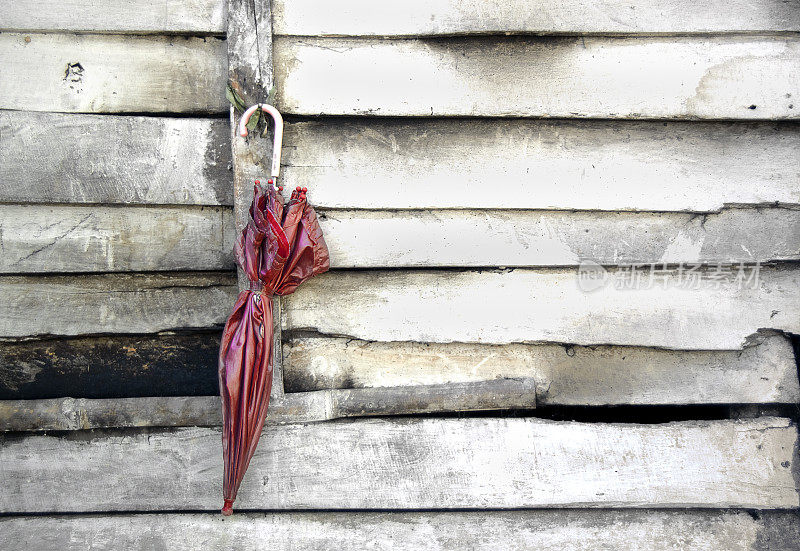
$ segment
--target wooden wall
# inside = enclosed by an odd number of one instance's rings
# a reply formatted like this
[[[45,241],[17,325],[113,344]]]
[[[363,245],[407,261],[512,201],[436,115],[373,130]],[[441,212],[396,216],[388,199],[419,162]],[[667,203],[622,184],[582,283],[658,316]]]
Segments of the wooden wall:
[[[152,2],[3,2],[0,41],[8,75],[0,82],[0,240],[3,252],[0,264],[0,353],[0,399],[211,394],[217,392],[214,371],[218,331],[236,291],[231,250],[233,239],[230,145],[224,91],[227,64],[224,35],[225,9],[219,1],[168,2],[160,10]]]
[[[152,2],[27,2],[3,2],[1,45],[11,77],[0,81],[0,338],[0,480],[8,481],[0,506],[0,540],[37,548],[252,547],[454,549],[799,549],[798,371],[792,337],[800,332],[800,125],[800,2],[790,1],[553,2],[417,1],[386,5],[352,0],[276,0],[259,8],[260,41],[272,39],[276,102],[287,118],[283,161],[284,186],[305,185],[322,218],[334,268],[281,302],[282,370],[286,393],[275,405],[231,519],[220,518],[221,454],[215,365],[219,331],[237,290],[230,250],[235,232],[231,143],[224,90],[228,72],[225,5],[219,0],[172,0],[154,9]],[[616,286],[634,265],[658,264],[655,280],[632,289]],[[587,291],[578,276],[602,274],[605,284]]]

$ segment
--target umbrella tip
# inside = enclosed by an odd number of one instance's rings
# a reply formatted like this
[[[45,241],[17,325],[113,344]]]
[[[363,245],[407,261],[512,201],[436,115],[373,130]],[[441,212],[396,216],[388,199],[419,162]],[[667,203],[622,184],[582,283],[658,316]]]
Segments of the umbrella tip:
[[[221,511],[222,515],[227,516],[228,516],[232,515],[233,511],[232,507],[233,501],[234,500],[224,499],[224,503],[223,507]]]

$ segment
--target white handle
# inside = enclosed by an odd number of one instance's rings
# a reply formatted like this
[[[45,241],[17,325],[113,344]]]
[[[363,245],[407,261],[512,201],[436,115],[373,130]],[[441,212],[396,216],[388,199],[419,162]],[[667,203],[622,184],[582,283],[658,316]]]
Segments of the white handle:
[[[243,114],[238,127],[239,133],[242,137],[248,136],[248,130],[246,126],[253,113],[260,108],[264,112],[268,113],[274,119],[274,131],[273,154],[271,172],[271,176],[277,178],[279,174],[283,131],[283,120],[281,114],[274,106],[267,104],[257,104],[248,108]]]

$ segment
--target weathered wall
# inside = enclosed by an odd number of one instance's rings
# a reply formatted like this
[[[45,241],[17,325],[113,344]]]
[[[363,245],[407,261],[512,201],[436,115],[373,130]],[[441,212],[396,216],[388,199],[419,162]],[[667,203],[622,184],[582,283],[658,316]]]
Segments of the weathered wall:
[[[419,1],[391,4],[346,0],[276,0],[272,5],[231,1],[236,18],[254,17],[226,45],[226,5],[220,0],[91,3],[3,1],[0,43],[9,76],[0,82],[0,370],[0,473],[8,490],[0,498],[0,539],[41,549],[272,546],[464,549],[798,549],[798,436],[796,420],[782,416],[800,401],[797,365],[790,335],[799,333],[800,147],[800,2],[561,1],[557,2]],[[243,37],[269,49],[272,28],[276,102],[287,118],[283,165],[284,186],[305,185],[319,211],[332,256],[332,272],[309,282],[279,308],[286,396],[279,396],[239,498],[248,514],[218,520],[221,471],[216,386],[216,336],[237,291],[230,250],[249,179],[266,167],[241,140],[231,143],[224,82],[257,65]],[[615,288],[635,264],[657,264],[654,279],[635,288]],[[606,285],[589,291],[577,278],[585,260]],[[779,415],[735,419],[736,404],[752,404]],[[474,419],[437,415],[459,410],[491,410]]]

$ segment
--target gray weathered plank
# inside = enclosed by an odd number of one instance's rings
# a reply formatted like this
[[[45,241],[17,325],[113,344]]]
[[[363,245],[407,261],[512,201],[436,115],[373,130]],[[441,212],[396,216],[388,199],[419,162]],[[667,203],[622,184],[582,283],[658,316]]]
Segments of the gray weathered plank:
[[[226,111],[228,107],[224,92],[226,62],[224,41],[218,38],[64,34],[32,34],[4,33],[0,36],[0,51],[4,51],[4,63],[9,77],[0,80],[0,108],[21,110],[104,113],[133,112],[172,113],[218,113]]]
[[[365,340],[388,341],[507,343],[512,342],[555,342],[587,345],[610,344],[688,349],[729,350],[741,348],[749,336],[761,329],[767,328],[800,333],[800,272],[794,267],[747,267],[740,282],[738,267],[729,272],[713,269],[695,270],[690,264],[666,270],[656,266],[650,281],[650,266],[634,270],[621,268],[607,270],[591,263],[578,269],[519,269],[508,271],[336,271],[311,279],[284,300],[283,327],[289,330],[313,330],[328,336],[345,336]]]
[[[653,2],[646,0],[551,0],[532,3],[525,0],[507,0],[503,2],[488,0],[412,0],[400,3],[377,3],[360,0],[277,0],[274,7],[275,31],[277,35],[401,36],[506,33],[624,33],[702,33],[788,31],[800,31],[800,4],[796,1],[765,0],[755,3],[744,0],[715,0],[699,3],[688,0],[671,0],[667,2]]]
[[[271,98],[274,86],[273,61],[272,8],[271,0],[227,0],[228,12],[227,52],[228,62],[228,87],[239,95],[247,107],[259,103],[274,102]],[[229,108],[230,139],[233,161],[233,181],[234,213],[237,235],[248,221],[248,211],[253,195],[253,181],[271,174],[273,143],[274,122],[269,123],[267,133],[270,139],[259,138],[260,132],[250,132],[248,137],[242,137],[238,131],[241,114],[233,107]],[[281,299],[277,297],[274,301],[273,330],[273,375],[272,400],[283,396],[283,385],[281,361],[281,330],[280,321]],[[251,285],[241,268],[238,272],[238,285],[242,291]]]
[[[418,119],[374,119],[329,119],[287,125],[282,170],[286,187],[306,186],[310,189],[309,196],[318,207],[349,208],[484,208],[687,211],[714,211],[730,204],[800,203],[800,131],[794,124],[672,122]]]
[[[239,509],[360,509],[598,507],[796,508],[800,503],[793,473],[798,432],[789,419],[765,417],[740,421],[695,421],[651,425],[556,422],[530,418],[415,419],[343,421],[267,427],[237,497]],[[49,512],[215,510],[221,505],[220,429],[188,428],[160,431],[58,435],[5,435],[0,446],[0,476],[6,484],[0,499],[1,512]]]
[[[0,241],[3,253],[0,257],[0,273],[98,272],[206,270],[224,270],[233,268],[233,217],[230,209],[222,207],[133,207],[18,205],[0,205]]]
[[[166,330],[189,328],[206,328],[223,324],[235,299],[236,289],[232,274],[227,273],[202,272],[167,274],[124,274],[69,276],[5,276],[0,278],[0,337],[24,337],[42,335],[73,335],[103,333],[153,333]]]
[[[531,266],[570,266],[589,260],[606,265],[625,263],[763,262],[800,259],[800,209],[746,209],[738,208],[701,216],[685,213],[623,213],[512,211],[407,211],[401,215],[388,211],[319,211],[333,266],[337,268]],[[0,205],[0,238],[4,253],[0,261],[0,273],[192,270],[220,270],[233,268],[232,249],[235,231],[231,211],[221,207],[119,207],[28,205]]]
[[[581,549],[587,551],[662,551],[666,549],[686,551],[796,551],[800,524],[797,513],[785,511],[768,511],[752,514],[744,511],[614,510],[540,510],[532,511],[430,512],[332,512],[240,513],[228,519],[212,514],[163,514],[92,516],[0,517],[0,542],[6,546],[48,551],[120,549],[150,551],[154,549],[190,550],[203,549],[305,549],[311,551],[326,551],[332,549],[380,549],[446,551],[465,549],[480,551],[512,551]]]
[[[514,211],[408,211],[401,213],[386,211],[320,211],[322,226],[331,255],[331,266],[336,268],[530,266],[567,266],[590,260],[605,265],[625,263],[670,263],[759,262],[800,259],[800,209],[744,209],[738,208],[701,216],[687,213],[623,213]]]
[[[166,0],[156,3],[151,0],[107,0],[100,2],[89,0],[47,0],[43,1],[29,0],[0,0],[0,10],[3,14],[0,30],[35,31],[77,31],[130,33],[181,33],[204,34],[208,33],[223,34],[225,30],[226,14],[224,0]]]
[[[600,346],[588,347],[551,344],[529,345],[520,344],[492,345],[457,343],[368,342],[341,338],[296,338],[284,344],[284,379],[287,392],[343,388],[387,387],[470,382],[505,378],[530,377],[537,380],[537,404],[556,405],[622,405],[799,402],[800,389],[792,344],[784,335],[765,334],[759,338],[760,342],[740,351],[674,351],[633,347]]]
[[[800,117],[800,108],[793,108],[800,94],[800,41],[793,37],[677,37],[616,38],[606,37],[568,38],[485,38],[408,40],[283,38],[275,40],[277,100],[283,111],[296,114],[435,116],[441,115],[627,118],[761,119],[795,119]]]
[[[516,378],[410,387],[342,389],[285,394],[281,391],[272,395],[267,424],[300,423],[354,417],[513,409],[534,409],[536,405],[536,381],[530,378]],[[214,426],[221,426],[221,406],[219,396],[199,396],[195,397],[161,397],[106,399],[85,399],[63,398],[39,400],[12,400],[0,401],[0,432],[11,431],[81,430],[98,428]]]
[[[139,117],[0,111],[0,201],[24,203],[63,203],[232,205],[229,167],[231,160],[227,122],[219,119]]]

